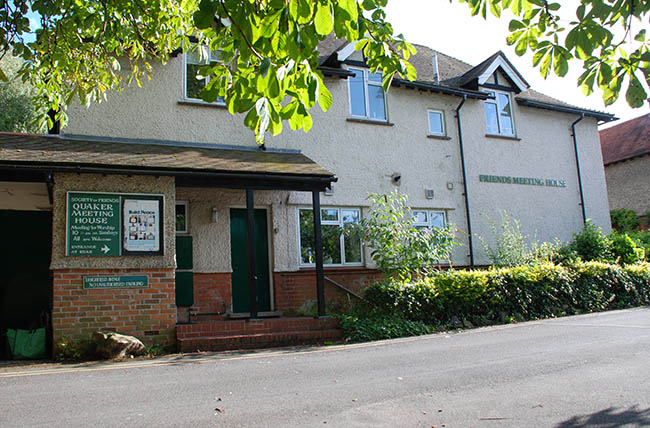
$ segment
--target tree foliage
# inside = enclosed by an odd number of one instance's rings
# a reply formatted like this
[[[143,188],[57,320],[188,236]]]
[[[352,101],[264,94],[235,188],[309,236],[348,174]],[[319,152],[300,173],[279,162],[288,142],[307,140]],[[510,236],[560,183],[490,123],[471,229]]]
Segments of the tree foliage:
[[[0,0],[0,56],[9,50],[26,60],[21,73],[29,77],[39,90],[39,104],[59,111],[59,118],[65,121],[65,108],[76,96],[84,104],[102,100],[109,89],[120,89],[133,80],[138,84],[151,73],[153,62],[166,62],[179,48],[220,51],[220,60],[199,70],[200,77],[211,76],[201,95],[205,101],[213,101],[220,97],[224,99],[230,113],[245,113],[245,124],[255,131],[259,143],[267,131],[277,134],[282,131],[282,120],[287,121],[292,129],[311,129],[312,120],[309,110],[317,104],[326,111],[333,102],[318,68],[317,44],[330,34],[357,44],[357,48],[363,51],[373,72],[380,68],[384,73],[384,88],[388,88],[394,74],[414,79],[416,70],[406,61],[415,50],[400,37],[394,37],[391,25],[385,21],[384,7],[388,0],[199,0],[117,0],[108,2],[96,0]],[[26,15],[30,10],[40,15],[40,28],[32,29]],[[35,41],[25,39],[29,32],[35,32]],[[128,64],[128,70],[121,71],[123,64]]]
[[[32,123],[37,113],[34,108],[33,96],[35,91],[29,82],[25,82],[21,79],[16,77],[16,72],[20,66],[20,61],[12,56],[5,56],[0,62],[0,66],[5,70],[8,78],[6,82],[0,82],[0,117],[0,131],[9,132],[35,132],[38,128]]]
[[[509,11],[515,16],[510,22],[507,43],[515,48],[516,55],[522,56],[529,51],[533,53],[532,61],[544,78],[552,71],[558,76],[565,76],[569,69],[569,61],[575,59],[582,62],[584,71],[577,81],[585,95],[591,95],[596,87],[602,89],[604,105],[611,105],[623,93],[628,104],[633,107],[641,107],[649,99],[650,81],[650,36],[648,27],[650,16],[650,3],[646,0],[581,0],[577,9],[572,9],[558,2],[543,0],[460,0],[469,6],[473,15],[481,15],[485,18],[488,13],[500,18],[504,11]]]
[[[65,109],[76,97],[84,104],[103,100],[110,89],[121,89],[133,81],[138,85],[152,73],[154,63],[164,63],[179,50],[220,51],[220,60],[200,69],[198,78],[211,76],[201,95],[205,102],[223,98],[230,112],[245,114],[245,124],[255,131],[258,142],[263,142],[266,131],[276,134],[281,132],[284,120],[293,129],[309,130],[313,124],[309,110],[317,104],[326,111],[333,102],[319,69],[317,44],[330,34],[356,44],[357,49],[362,50],[372,71],[383,70],[383,88],[388,89],[395,72],[404,78],[415,79],[417,73],[407,60],[416,50],[400,36],[395,36],[384,10],[388,0],[12,0],[0,0],[0,58],[10,52],[25,61],[18,75],[28,78],[38,90],[36,100],[39,111],[56,110],[64,126],[66,119]],[[576,57],[584,62],[585,71],[579,81],[588,95],[596,85],[603,90],[606,104],[613,103],[623,91],[629,105],[640,106],[646,98],[650,73],[649,42],[644,28],[637,30],[638,20],[647,21],[650,2],[638,0],[582,0],[571,23],[560,18],[561,4],[538,0],[459,0],[468,3],[473,14],[500,16],[508,8],[517,17],[511,21],[509,42],[520,56],[532,49],[534,63],[545,76],[552,70],[561,77],[567,73],[569,60]],[[8,80],[4,68],[0,66],[0,80]],[[28,16],[36,17],[39,25],[31,25]],[[617,26],[625,31],[625,36],[617,36]],[[50,119],[43,113],[40,125]]]

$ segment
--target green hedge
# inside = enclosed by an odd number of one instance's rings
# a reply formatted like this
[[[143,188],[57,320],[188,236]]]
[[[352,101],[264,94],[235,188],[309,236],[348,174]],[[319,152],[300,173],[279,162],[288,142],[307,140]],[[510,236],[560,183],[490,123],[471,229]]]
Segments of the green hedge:
[[[597,262],[573,263],[568,266],[548,264],[485,270],[457,271],[451,270],[413,283],[389,282],[376,283],[365,290],[365,299],[382,313],[397,315],[413,321],[419,321],[434,325],[444,325],[450,323],[453,317],[480,325],[527,320],[646,305],[650,303],[650,263],[622,266]]]

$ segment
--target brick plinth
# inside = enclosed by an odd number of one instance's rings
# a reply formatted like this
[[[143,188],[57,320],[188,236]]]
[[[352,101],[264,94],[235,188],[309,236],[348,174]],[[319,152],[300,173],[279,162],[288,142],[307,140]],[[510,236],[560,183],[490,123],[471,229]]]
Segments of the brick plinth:
[[[175,340],[176,308],[175,301],[175,275],[173,269],[155,268],[151,269],[54,269],[52,322],[55,345],[62,337],[79,338],[87,338],[95,331],[112,331],[135,336],[146,343],[174,344]],[[123,288],[83,289],[83,276],[113,276],[126,275],[146,275],[148,279],[148,288]]]
[[[231,277],[231,273],[194,273],[194,303],[190,310],[193,317],[199,316],[205,318],[222,318],[230,310],[232,302]]]
[[[274,272],[275,300],[277,310],[287,313],[293,313],[307,302],[316,300],[316,273],[314,269],[295,272]],[[363,268],[353,269],[325,269],[325,276],[338,283],[357,294],[361,293],[363,288],[381,279],[381,273],[376,270]],[[347,293],[325,280],[325,298],[328,305],[347,300]]]

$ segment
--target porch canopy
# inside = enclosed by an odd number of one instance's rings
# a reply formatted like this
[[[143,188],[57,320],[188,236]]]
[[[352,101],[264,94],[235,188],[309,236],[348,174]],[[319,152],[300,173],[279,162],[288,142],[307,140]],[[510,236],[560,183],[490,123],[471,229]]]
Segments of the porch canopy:
[[[254,226],[254,190],[306,191],[312,193],[314,216],[317,295],[319,315],[325,315],[321,227],[320,222],[320,193],[337,180],[334,174],[296,150],[262,149],[258,147],[247,147],[159,140],[128,139],[73,135],[51,135],[0,133],[0,181],[20,181],[47,182],[51,192],[52,174],[57,172],[135,175],[174,176],[177,186],[190,187],[216,187],[246,190],[247,210],[250,316],[256,319],[257,313]]]

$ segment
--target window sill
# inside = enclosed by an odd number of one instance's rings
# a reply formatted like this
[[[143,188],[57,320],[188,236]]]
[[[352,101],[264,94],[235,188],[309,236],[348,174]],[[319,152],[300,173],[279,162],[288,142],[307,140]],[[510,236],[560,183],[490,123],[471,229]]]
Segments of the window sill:
[[[428,133],[427,138],[433,139],[446,140],[451,140],[451,137],[444,135],[434,135],[429,134]]]
[[[351,117],[346,119],[349,122],[353,122],[369,124],[375,125],[386,126],[394,126],[394,124],[387,121],[375,120],[372,119],[358,118]]]
[[[225,104],[226,103],[209,103],[201,100],[189,99],[182,99],[177,102],[177,103],[181,105],[185,105],[198,106],[212,108],[226,109],[227,108]]]
[[[521,141],[521,138],[514,136],[505,135],[495,134],[485,134],[485,137],[488,138],[501,139],[517,141]]]

